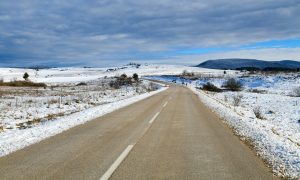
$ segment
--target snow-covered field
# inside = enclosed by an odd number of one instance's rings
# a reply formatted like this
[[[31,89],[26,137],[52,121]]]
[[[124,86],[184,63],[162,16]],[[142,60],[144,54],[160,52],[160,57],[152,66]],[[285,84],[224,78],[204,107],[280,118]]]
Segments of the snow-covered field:
[[[227,73],[222,76],[216,75],[214,77],[203,76],[195,78],[185,78],[173,76],[154,76],[149,78],[171,82],[176,82],[180,84],[185,83],[194,91],[207,106],[220,115],[229,126],[233,128],[237,135],[252,145],[256,149],[258,154],[269,164],[272,166],[274,173],[284,177],[293,178],[300,178],[300,97],[295,97],[295,89],[300,88],[300,74],[295,73],[291,74],[258,74],[250,75],[241,73]],[[218,87],[221,88],[225,81],[230,78],[235,78],[241,82],[244,86],[243,90],[238,92],[226,91],[217,93],[200,90],[201,87],[209,81]],[[240,102],[234,103],[234,99],[240,99]]]
[[[41,69],[37,70],[31,69],[5,68],[0,68],[0,79],[3,79],[4,81],[19,80],[23,80],[23,76],[24,72],[28,73],[31,81],[49,83],[53,84],[57,83],[74,82],[79,82],[84,81],[95,80],[99,78],[116,76],[125,73],[130,76],[135,72],[141,76],[152,75],[177,75],[181,73],[185,70],[192,72],[213,73],[222,73],[222,71],[217,70],[213,70],[201,68],[178,65],[167,65],[147,64],[143,64],[139,66],[133,65],[128,65],[120,67],[100,68],[61,68]]]

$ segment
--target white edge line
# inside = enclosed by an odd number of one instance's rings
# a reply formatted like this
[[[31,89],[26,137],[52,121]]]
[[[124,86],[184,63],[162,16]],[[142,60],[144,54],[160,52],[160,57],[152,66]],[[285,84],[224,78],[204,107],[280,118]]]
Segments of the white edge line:
[[[100,179],[101,180],[108,180],[114,172],[122,162],[128,155],[130,151],[131,151],[134,146],[135,145],[128,145],[128,146],[115,161],[105,173],[105,175],[104,173]]]
[[[154,116],[149,122],[151,125],[153,123],[156,118],[157,118],[160,113],[161,112],[157,112]]]
[[[169,101],[165,102],[166,103],[162,106],[165,107],[167,107],[165,106],[169,103],[167,102]]]

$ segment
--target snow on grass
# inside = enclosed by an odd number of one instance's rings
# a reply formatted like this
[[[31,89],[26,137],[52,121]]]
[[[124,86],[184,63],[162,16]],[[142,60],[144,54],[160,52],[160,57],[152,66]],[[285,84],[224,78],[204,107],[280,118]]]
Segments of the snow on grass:
[[[66,116],[60,117],[53,121],[47,121],[37,126],[34,126],[30,128],[21,130],[15,129],[3,132],[0,135],[0,156],[4,156],[12,152],[38,142],[49,137],[60,133],[73,127],[84,123],[111,112],[139,101],[158,93],[167,89],[167,87],[162,87],[161,89],[147,93],[146,93],[121,100],[117,98],[112,102],[107,104],[101,105],[86,109],[82,111],[71,114]]]
[[[220,74],[224,72],[220,70],[214,70],[206,69],[195,67],[191,67],[179,65],[167,65],[159,64],[161,65],[153,64],[143,64],[138,67],[134,65],[126,65],[121,67],[99,68],[61,68],[39,69],[38,71],[33,69],[11,68],[0,68],[0,78],[7,82],[7,81],[18,80],[23,80],[23,75],[26,71],[29,75],[29,80],[36,82],[50,83],[55,84],[55,83],[78,82],[94,80],[99,78],[116,76],[125,73],[130,76],[136,72],[139,76],[156,75],[174,75],[181,74],[185,70],[192,72],[203,72],[211,73],[209,72],[220,73]]]

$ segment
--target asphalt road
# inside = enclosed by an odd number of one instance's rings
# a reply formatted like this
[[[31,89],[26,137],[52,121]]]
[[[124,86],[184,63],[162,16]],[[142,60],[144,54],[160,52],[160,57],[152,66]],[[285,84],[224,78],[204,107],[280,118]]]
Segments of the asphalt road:
[[[219,120],[217,116],[204,106],[195,95],[185,87],[174,86],[163,92],[144,100],[69,130],[50,138],[4,157],[0,158],[0,179],[73,179],[127,179],[131,180],[136,179],[246,179],[275,179],[271,172],[255,154],[252,150],[245,145]]]

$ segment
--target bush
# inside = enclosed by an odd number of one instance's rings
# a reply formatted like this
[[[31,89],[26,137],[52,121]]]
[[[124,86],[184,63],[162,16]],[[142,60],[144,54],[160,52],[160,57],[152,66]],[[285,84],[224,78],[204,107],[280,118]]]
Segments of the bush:
[[[253,109],[254,115],[255,113],[256,118],[260,119],[264,119],[263,115],[262,117],[262,112],[260,107],[256,107]]]
[[[224,95],[224,100],[227,104],[228,100],[228,96],[226,95]]]
[[[88,84],[84,82],[81,82],[76,85],[77,86],[86,86]]]
[[[193,72],[189,72],[186,70],[185,69],[182,73],[182,76],[186,76],[191,77],[195,75]]]
[[[207,82],[207,83],[203,85],[202,89],[207,91],[220,92],[221,92],[221,89],[217,87],[213,84],[209,82]]]
[[[115,89],[119,89],[120,87],[119,83],[115,80],[113,80],[109,82],[109,86]]]
[[[243,97],[242,95],[234,95],[233,98],[233,105],[235,106],[239,106]]]
[[[298,87],[293,90],[293,95],[297,97],[300,97],[300,87]]]
[[[116,79],[111,81],[110,81],[109,85],[111,86],[109,87],[112,87],[116,89],[119,89],[120,87],[121,86],[132,85],[132,79],[131,77],[127,77],[127,75],[126,74],[122,74],[120,77],[116,77]]]
[[[159,87],[157,84],[156,84],[152,82],[150,82],[147,88],[148,91],[154,91],[160,88]]]
[[[29,77],[29,75],[26,71],[23,76],[23,78],[27,81]]]
[[[138,82],[139,81],[139,77],[137,73],[134,73],[132,77],[134,80],[134,81]]]
[[[223,88],[224,87],[229,90],[234,91],[241,91],[243,87],[242,83],[233,78],[229,79],[223,84]]]

